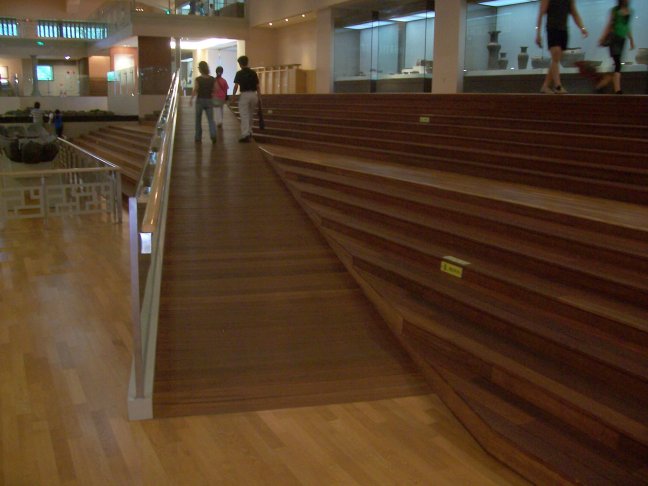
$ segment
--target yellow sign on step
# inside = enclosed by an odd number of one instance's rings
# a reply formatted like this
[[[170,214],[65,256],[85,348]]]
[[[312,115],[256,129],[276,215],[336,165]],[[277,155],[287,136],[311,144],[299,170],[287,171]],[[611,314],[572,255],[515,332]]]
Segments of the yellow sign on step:
[[[442,272],[447,273],[458,278],[462,278],[463,270],[462,266],[455,265],[445,261],[441,261],[441,266],[440,268]]]
[[[422,123],[429,123],[430,121],[430,117],[426,116],[420,116],[419,120],[421,124]]]
[[[462,278],[463,272],[464,267],[470,265],[470,262],[451,256],[444,256],[441,261],[440,270],[453,276],[458,278]]]

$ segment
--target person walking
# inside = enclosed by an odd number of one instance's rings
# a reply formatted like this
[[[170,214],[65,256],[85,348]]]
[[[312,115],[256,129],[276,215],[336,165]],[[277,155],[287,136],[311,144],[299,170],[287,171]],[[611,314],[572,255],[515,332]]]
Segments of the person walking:
[[[250,142],[252,137],[252,130],[254,115],[258,105],[259,97],[258,99],[259,78],[255,71],[248,67],[249,61],[248,56],[240,56],[237,61],[241,69],[236,74],[234,79],[233,98],[240,89],[241,93],[238,100],[241,134],[239,142],[243,143]]]
[[[199,144],[202,140],[202,114],[204,110],[207,119],[212,143],[216,143],[217,140],[216,129],[213,116],[212,94],[215,80],[214,76],[209,75],[209,67],[206,61],[201,61],[198,66],[200,74],[195,81],[189,105],[192,106],[194,98],[196,97],[195,112],[195,142]]]
[[[30,114],[30,118],[31,116],[33,124],[43,125],[44,117],[44,110],[41,109],[41,104],[37,100],[34,104],[34,108],[31,109]]]
[[[61,111],[58,109],[56,109],[53,117],[52,122],[54,126],[57,137],[61,138],[63,135],[63,117]]]
[[[218,128],[222,127],[224,117],[223,114],[223,108],[228,97],[227,92],[229,88],[227,81],[222,76],[224,71],[222,66],[218,66],[216,69],[216,76],[214,84],[213,99],[213,103],[215,110],[215,120]]]
[[[630,22],[633,13],[629,7],[629,0],[618,0],[617,6],[611,9],[609,20],[599,40],[599,45],[609,47],[609,51],[614,63],[614,73],[611,75],[608,74],[603,76],[595,88],[597,93],[602,93],[607,85],[613,83],[614,92],[617,94],[622,94],[621,85],[621,56],[625,45],[626,37],[630,42],[630,50],[634,50],[635,46],[634,39],[630,27]]]
[[[551,57],[551,63],[540,91],[542,93],[549,93],[564,94],[568,92],[562,85],[560,77],[560,63],[563,53],[567,49],[568,41],[568,19],[570,15],[581,31],[583,38],[588,37],[588,32],[584,25],[575,5],[575,0],[541,0],[536,27],[536,44],[542,49],[542,36],[541,31],[543,16],[547,16],[546,26],[547,42]]]

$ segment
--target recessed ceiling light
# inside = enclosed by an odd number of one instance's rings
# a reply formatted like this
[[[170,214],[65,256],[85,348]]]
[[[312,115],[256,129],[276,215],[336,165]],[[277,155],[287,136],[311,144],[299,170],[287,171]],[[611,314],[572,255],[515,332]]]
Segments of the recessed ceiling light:
[[[69,60],[71,57],[68,55],[64,56],[65,61],[66,60]]]
[[[285,22],[288,22],[290,20],[287,18],[286,17]]]
[[[303,19],[304,18],[306,17],[306,14],[303,14],[301,15]]]
[[[271,22],[270,21],[268,25],[271,26],[274,24]]]

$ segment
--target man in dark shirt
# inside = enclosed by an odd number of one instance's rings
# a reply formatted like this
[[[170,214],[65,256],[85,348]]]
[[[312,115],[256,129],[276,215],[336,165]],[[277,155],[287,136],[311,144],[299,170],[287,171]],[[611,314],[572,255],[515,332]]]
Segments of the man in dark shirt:
[[[541,33],[542,21],[545,14],[547,15],[546,29],[547,35],[547,44],[551,54],[551,63],[543,84],[540,90],[541,93],[550,93],[563,94],[568,93],[561,84],[560,75],[560,62],[562,58],[563,52],[567,47],[568,39],[567,23],[570,14],[579,28],[584,38],[589,35],[576,8],[574,0],[541,0],[540,5],[536,28],[536,44],[542,49],[542,37]],[[553,89],[550,87],[553,83]]]
[[[241,68],[236,74],[234,80],[233,97],[237,95],[239,88],[241,93],[238,100],[239,111],[241,130],[241,136],[238,142],[250,142],[252,135],[252,130],[254,114],[258,105],[258,95],[259,79],[257,73],[248,66],[249,61],[247,56],[241,56],[237,60]]]

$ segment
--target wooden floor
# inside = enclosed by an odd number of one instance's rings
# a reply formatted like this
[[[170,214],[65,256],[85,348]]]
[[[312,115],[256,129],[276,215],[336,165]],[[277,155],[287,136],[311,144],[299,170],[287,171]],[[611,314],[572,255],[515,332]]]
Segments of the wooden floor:
[[[9,222],[0,232],[0,485],[186,485],[341,484],[518,485],[527,484],[486,454],[475,443],[434,394],[428,395],[267,411],[159,419],[142,422],[127,421],[126,393],[131,363],[131,333],[127,217],[120,226],[98,217],[74,218]]]
[[[219,134],[220,140],[214,147],[206,135],[204,144],[194,144],[193,113],[187,106],[181,113],[176,139],[163,272],[154,399],[155,417],[231,411],[267,409],[416,395],[429,392],[428,386],[349,274],[265,160],[256,145],[237,143],[238,130],[234,118]]]

